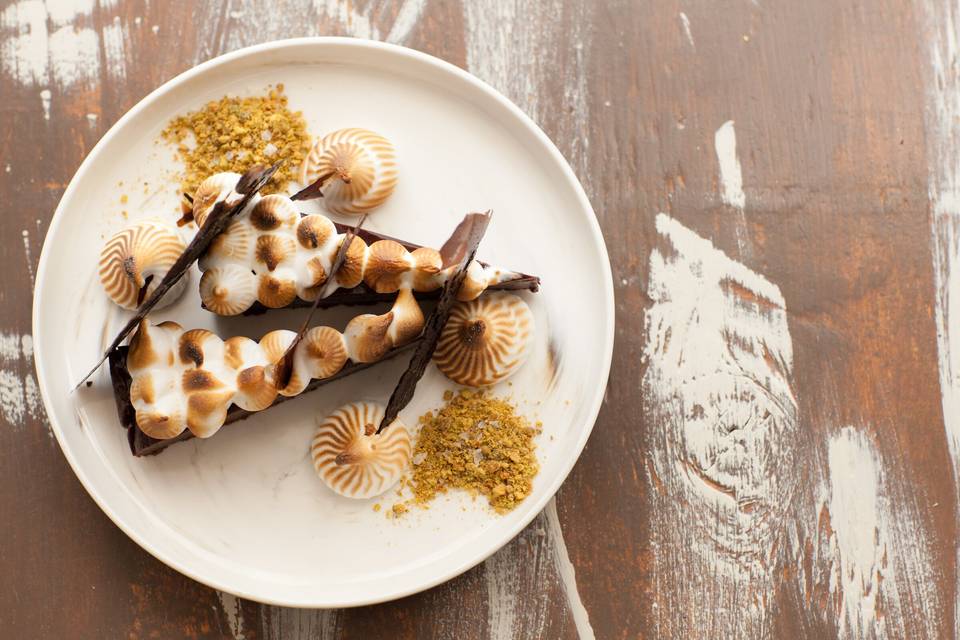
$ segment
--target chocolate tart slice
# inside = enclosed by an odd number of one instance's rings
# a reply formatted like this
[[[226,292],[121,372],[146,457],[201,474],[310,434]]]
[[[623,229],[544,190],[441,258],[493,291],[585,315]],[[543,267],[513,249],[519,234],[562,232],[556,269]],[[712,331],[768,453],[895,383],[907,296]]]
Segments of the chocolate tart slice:
[[[362,314],[353,318],[342,333],[327,326],[303,327],[300,332],[285,330],[271,331],[256,341],[240,336],[223,340],[207,329],[184,329],[173,321],[154,325],[143,319],[129,345],[115,349],[109,356],[111,380],[120,423],[127,429],[132,453],[136,456],[156,454],[170,444],[194,437],[211,437],[223,426],[393,357],[419,341],[426,319],[409,289],[400,292],[390,310],[380,315]]]
[[[302,215],[294,199],[280,194],[256,196],[209,245],[197,263],[203,275],[198,288],[204,308],[223,316],[262,313],[265,309],[309,306],[322,297],[317,306],[368,304],[391,299],[399,289],[410,288],[418,299],[436,298],[453,273],[453,266],[443,264],[440,251],[366,230],[360,231],[348,251],[343,266],[333,276],[332,264],[349,227],[338,224],[321,214]],[[473,300],[488,289],[538,291],[540,278],[471,260],[456,296],[458,300]],[[192,217],[199,222],[206,218],[206,211],[231,193],[235,174],[215,174],[201,184],[193,201]]]
[[[173,444],[194,438],[193,432],[186,430],[176,437],[165,439],[156,439],[146,434],[137,424],[136,413],[130,398],[131,377],[127,368],[128,346],[123,346],[111,352],[109,359],[109,367],[115,401],[120,423],[126,430],[131,453],[137,457],[157,455]],[[371,367],[376,363],[359,363],[349,362],[337,373],[327,378],[312,380],[298,397],[316,390],[325,385]],[[232,404],[227,411],[224,425],[228,425],[245,419],[255,413]],[[387,361],[415,347],[420,342],[419,338],[408,344],[388,351],[378,362]],[[277,405],[293,398],[279,394],[273,404]]]

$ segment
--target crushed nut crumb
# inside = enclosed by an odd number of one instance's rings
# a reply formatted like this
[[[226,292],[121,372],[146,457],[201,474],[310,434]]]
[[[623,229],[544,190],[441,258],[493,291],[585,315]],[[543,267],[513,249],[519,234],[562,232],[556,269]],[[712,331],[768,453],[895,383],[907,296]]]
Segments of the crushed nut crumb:
[[[480,392],[464,390],[456,394],[449,391],[444,394],[446,405],[436,412],[428,412],[419,419],[420,429],[413,458],[419,461],[412,469],[412,474],[407,483],[414,493],[411,502],[423,507],[438,495],[452,489],[463,489],[474,495],[483,495],[497,512],[504,513],[513,509],[531,493],[533,479],[539,471],[534,439],[541,431],[541,423],[533,426],[523,417],[516,414],[515,407],[506,401]],[[395,516],[407,511],[405,502],[393,506]]]
[[[284,190],[290,180],[294,179],[309,147],[310,140],[302,113],[291,111],[281,83],[263,96],[237,97],[227,96],[208,103],[201,109],[172,119],[162,133],[162,138],[176,148],[177,155],[185,165],[180,179],[182,192],[192,194],[201,181],[214,173],[230,171],[241,173],[255,165],[269,165],[279,160],[285,161],[263,192],[268,193]]]

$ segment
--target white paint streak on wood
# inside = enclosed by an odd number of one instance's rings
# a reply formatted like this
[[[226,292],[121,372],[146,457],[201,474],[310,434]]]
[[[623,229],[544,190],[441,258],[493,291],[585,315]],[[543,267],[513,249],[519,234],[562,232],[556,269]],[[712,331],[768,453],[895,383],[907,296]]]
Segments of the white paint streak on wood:
[[[528,527],[484,563],[483,570],[487,596],[487,627],[489,640],[511,640],[515,638],[538,638],[545,637],[553,603],[548,597],[533,597],[536,592],[551,592],[558,584],[558,575],[553,571],[554,565],[545,512],[541,512]]]
[[[554,497],[534,522],[516,539],[488,559],[484,565],[488,602],[488,631],[490,640],[508,640],[519,637],[543,637],[549,620],[551,602],[545,599],[534,601],[528,598],[530,586],[541,587],[558,582],[565,595],[578,635],[583,640],[593,640],[595,636],[586,610],[578,593],[574,568],[569,558],[556,507]]]
[[[587,72],[590,52],[584,28],[590,24],[590,3],[577,3],[572,7],[561,0],[530,1],[520,0],[473,0],[464,3],[467,69],[507,96],[547,130],[590,192],[590,174],[587,160],[589,145],[589,110]],[[555,503],[550,502],[556,527],[548,539],[578,631],[588,638],[592,637],[592,631],[576,585],[573,569],[556,517]],[[511,630],[514,638],[519,629],[531,627],[530,621],[516,619],[514,602],[508,598],[499,601],[490,599],[490,629],[501,634]],[[502,558],[495,556],[488,560],[486,570],[495,577]],[[558,94],[563,97],[561,105],[548,97]]]
[[[692,49],[696,51],[696,47],[691,29],[690,21],[688,17],[684,12],[680,12],[679,17],[682,29],[685,36]]]
[[[43,421],[44,415],[37,385],[33,375],[33,344],[31,335],[4,332],[0,332],[0,416],[6,424],[18,430],[24,428],[26,418]]]
[[[839,639],[937,637],[944,636],[944,596],[938,588],[938,572],[932,561],[932,548],[917,500],[915,487],[909,482],[897,456],[884,458],[870,434],[879,430],[847,426],[831,434],[826,444],[826,463],[822,471],[816,457],[804,477],[819,486],[814,491],[814,526],[802,533],[794,548],[796,553],[795,564],[806,602],[820,603],[826,622],[836,629]],[[798,520],[801,528],[806,527],[806,518]]]
[[[127,59],[125,39],[126,33],[118,15],[111,23],[103,27],[102,32],[104,59],[104,67],[113,80],[122,81],[126,79],[126,63]]]
[[[658,243],[651,255],[648,294],[653,303],[646,315],[644,357],[646,368],[642,383],[650,460],[653,560],[653,590],[663,598],[654,612],[655,635],[765,637],[771,634],[769,615],[785,519],[800,479],[794,463],[797,431],[797,404],[792,388],[793,353],[784,300],[778,286],[725,255],[710,243],[663,213],[656,217]]]
[[[587,163],[589,112],[587,72],[590,54],[585,27],[590,24],[591,3],[566,3],[561,0],[472,0],[464,4],[466,35],[466,59],[468,69],[503,93],[546,129],[589,190],[590,176]],[[562,97],[561,105],[550,97],[558,92]]]
[[[489,640],[509,640],[516,636],[519,592],[518,568],[514,563],[510,547],[517,542],[513,541],[488,559],[484,565],[484,575],[486,583],[488,614],[487,628]]]
[[[60,26],[71,24],[80,16],[88,16],[93,13],[95,2],[94,0],[46,0],[45,7],[48,15],[50,19],[55,25]]]
[[[590,623],[588,614],[582,602],[577,587],[574,567],[569,557],[556,507],[556,499],[554,496],[549,502],[545,510],[545,517],[547,528],[547,535],[553,551],[555,567],[558,573],[580,640],[594,640],[595,634]]]
[[[226,592],[216,591],[228,625],[228,631],[232,640],[245,640],[246,636],[244,628],[244,620],[241,608],[240,600],[235,596]]]
[[[895,593],[893,569],[888,560],[890,537],[881,513],[880,501],[881,471],[875,450],[866,435],[848,426],[830,438],[828,449],[830,496],[828,506],[833,534],[830,544],[836,558],[830,580],[830,589],[840,602],[839,631],[840,638],[886,637],[885,616],[879,614],[882,581],[884,593]]]
[[[718,160],[721,191],[722,202],[741,210],[745,207],[745,195],[743,189],[743,180],[741,166],[736,149],[736,135],[733,119],[724,123],[715,133],[715,147]]]
[[[927,44],[932,76],[926,79],[928,103],[925,115],[926,123],[929,173],[928,190],[933,211],[932,238],[934,266],[935,304],[934,312],[937,330],[939,370],[943,414],[949,451],[953,466],[955,485],[960,486],[960,65],[960,46],[957,35],[960,31],[960,11],[955,3],[938,0],[921,0],[923,14],[921,40]],[[955,590],[954,635],[960,637],[960,581]],[[956,560],[960,565],[960,546]]]
[[[401,6],[395,19],[394,23],[386,37],[386,41],[397,44],[401,44],[407,41],[410,34],[419,21],[426,4],[426,0],[406,0]]]
[[[30,243],[29,231],[25,229],[22,232],[22,237],[24,249],[25,260],[30,283],[31,291],[33,290],[35,282],[35,277],[32,254]]]
[[[347,0],[315,0],[314,5],[318,12],[337,22],[346,29],[349,34],[356,37],[379,40],[385,39],[390,42],[400,44],[404,42],[417,23],[426,4],[426,0],[405,0],[398,11],[397,16],[391,28],[385,38],[381,35],[381,31],[375,23],[376,16],[373,10],[377,3],[372,3],[366,6],[365,10],[359,10],[354,3]]]
[[[267,639],[276,640],[335,640],[341,636],[340,623],[340,611],[335,609],[327,610],[294,609],[269,606],[264,606],[263,611],[263,623],[262,636]]]
[[[29,84],[42,85],[47,83],[48,43],[47,22],[47,12],[42,0],[25,0],[8,5],[0,14],[0,70],[21,84]]]
[[[22,85],[46,86],[53,84],[65,89],[77,84],[91,85],[96,82],[99,70],[99,38],[96,32],[87,27],[77,27],[74,23],[81,16],[89,16],[93,9],[92,1],[56,1],[22,0],[6,7],[0,14],[0,70]]]
[[[94,85],[99,79],[99,38],[94,30],[86,27],[78,29],[69,24],[58,29],[49,36],[49,62],[51,81],[58,86],[66,88],[79,84],[84,85]]]
[[[52,95],[49,89],[40,90],[40,97],[44,120],[49,122],[50,118],[51,104]],[[25,235],[28,232],[24,231]],[[25,236],[25,242],[27,237]]]

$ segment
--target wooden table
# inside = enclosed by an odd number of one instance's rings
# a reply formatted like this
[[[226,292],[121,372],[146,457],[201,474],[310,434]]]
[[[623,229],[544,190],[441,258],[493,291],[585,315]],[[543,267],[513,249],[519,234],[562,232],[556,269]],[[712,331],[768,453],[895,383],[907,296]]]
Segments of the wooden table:
[[[0,626],[4,637],[97,638],[490,638],[955,637],[957,625],[957,466],[960,436],[960,16],[947,0],[689,1],[490,0],[377,2],[208,0],[194,4],[137,0],[85,2],[5,0],[0,15],[0,430]],[[162,565],[124,536],[91,501],[60,454],[38,399],[31,357],[31,287],[47,224],[69,179],[89,149],[119,116],[161,82],[217,54],[276,38],[322,34],[380,38],[423,50],[466,68],[502,91],[538,121],[571,162],[593,202],[609,248],[617,294],[617,342],[606,402],[584,454],[557,497],[527,530],[484,564],[436,589],[386,605],[342,611],[302,611],[259,605],[208,589]]]

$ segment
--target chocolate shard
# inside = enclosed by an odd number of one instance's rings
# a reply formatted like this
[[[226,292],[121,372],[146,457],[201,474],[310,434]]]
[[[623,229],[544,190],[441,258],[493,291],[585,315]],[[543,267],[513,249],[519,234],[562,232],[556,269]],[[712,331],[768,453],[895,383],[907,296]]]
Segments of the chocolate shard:
[[[315,181],[291,196],[291,200],[295,201],[302,200],[309,200],[324,197],[321,189],[325,182],[335,174],[332,171],[322,175]]]
[[[489,209],[486,213],[472,213],[465,216],[448,239],[441,248],[439,252],[441,256],[443,269],[456,265],[461,272],[473,260],[479,243],[487,229],[492,213]],[[457,271],[461,281],[463,276]]]
[[[278,389],[283,389],[288,385],[293,369],[294,350],[301,340],[309,326],[321,300],[329,293],[328,289],[342,267],[346,259],[350,245],[367,218],[365,213],[355,227],[347,231],[335,257],[325,288],[320,292],[314,301],[307,316],[301,325],[295,337],[277,364],[275,370],[275,378]]]
[[[402,375],[391,395],[382,420],[377,429],[378,434],[395,420],[399,413],[412,399],[417,384],[422,377],[435,351],[441,332],[447,321],[456,299],[456,295],[466,275],[467,267],[474,258],[480,242],[487,229],[492,213],[488,211],[484,213],[471,213],[464,218],[440,251],[444,267],[456,266],[456,270],[451,278],[446,283],[436,306],[427,319],[423,330],[422,337],[405,371]]]
[[[190,243],[164,276],[156,290],[138,309],[136,314],[124,327],[106,350],[102,357],[86,375],[73,387],[75,392],[103,363],[109,356],[140,323],[169,290],[175,284],[180,280],[187,270],[207,249],[214,238],[224,230],[232,218],[241,212],[253,197],[270,179],[283,163],[278,163],[270,167],[255,166],[242,175],[234,190],[243,197],[232,206],[226,206],[224,201],[218,202],[203,225]]]

